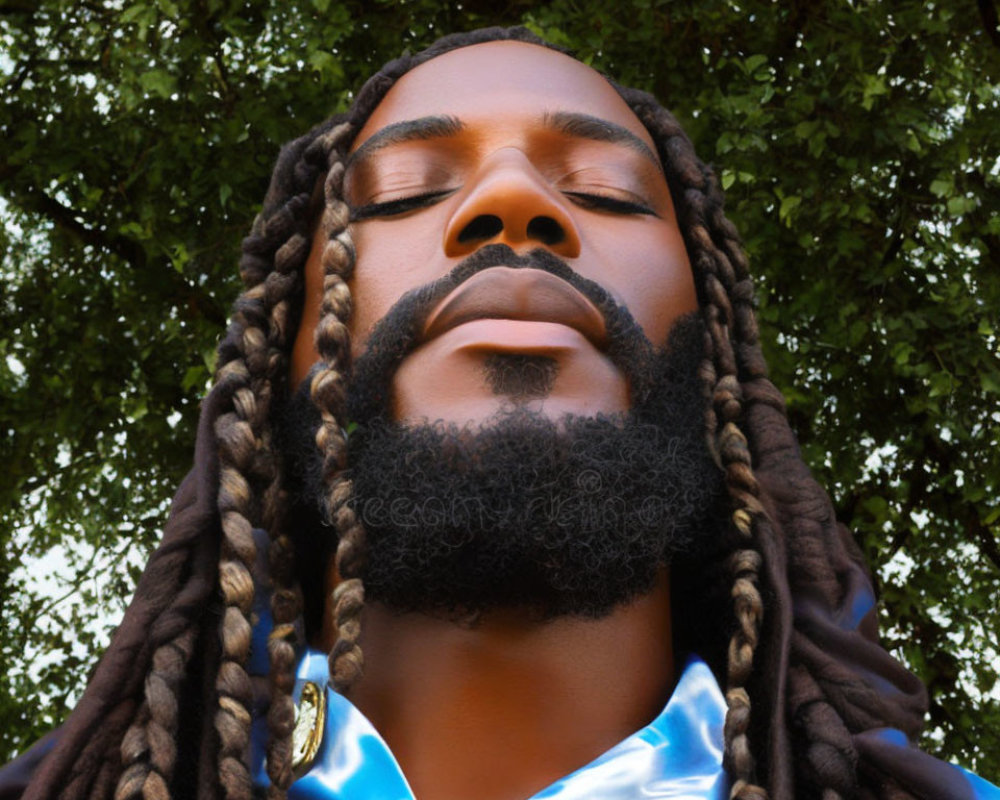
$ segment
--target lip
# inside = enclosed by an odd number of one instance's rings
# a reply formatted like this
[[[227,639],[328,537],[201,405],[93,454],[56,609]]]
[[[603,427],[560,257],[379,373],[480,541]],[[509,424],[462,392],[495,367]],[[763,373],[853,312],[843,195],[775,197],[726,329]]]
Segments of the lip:
[[[559,323],[575,329],[599,349],[605,348],[607,333],[603,317],[594,305],[580,292],[564,280],[542,270],[531,268],[514,268],[500,266],[489,268],[472,276],[446,296],[431,312],[425,324],[422,338],[425,342],[467,322],[482,319],[503,319]]]

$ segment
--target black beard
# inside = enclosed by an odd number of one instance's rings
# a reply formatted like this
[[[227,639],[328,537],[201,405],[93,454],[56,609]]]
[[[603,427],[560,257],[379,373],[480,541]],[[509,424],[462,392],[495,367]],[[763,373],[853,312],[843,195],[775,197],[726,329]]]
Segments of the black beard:
[[[653,589],[659,568],[679,559],[694,561],[713,545],[725,505],[722,475],[704,445],[703,401],[696,376],[702,352],[703,325],[694,313],[677,321],[665,351],[656,357],[638,325],[595,284],[577,279],[570,281],[596,304],[607,320],[612,356],[640,397],[629,415],[553,420],[515,408],[476,428],[442,424],[402,425],[388,419],[389,388],[395,367],[413,348],[425,314],[453,287],[476,271],[500,263],[511,266],[511,254],[500,248],[468,267],[465,262],[445,279],[404,297],[376,328],[352,378],[349,404],[357,426],[349,441],[349,474],[354,488],[351,504],[366,529],[366,566],[362,575],[368,598],[400,612],[414,611],[465,620],[497,608],[519,608],[541,619],[567,615],[599,617]],[[315,509],[324,493],[318,476],[320,459],[312,443],[318,415],[308,398],[305,381],[291,404],[282,437],[301,481],[300,508]],[[308,533],[323,539],[298,544],[299,555],[315,563],[316,548],[331,554],[334,541],[307,521]],[[575,274],[555,258],[535,259],[533,254],[514,265],[548,269],[567,279]]]
[[[542,619],[565,615],[599,617],[651,590],[660,567],[681,556],[693,558],[720,497],[720,475],[702,443],[703,417],[695,381],[681,378],[682,372],[694,376],[701,345],[701,325],[689,320],[676,329],[668,355],[662,361],[663,373],[657,400],[623,417],[570,417],[557,421],[516,408],[474,429],[444,424],[405,426],[379,417],[350,438],[350,460],[354,491],[352,504],[366,529],[368,562],[364,577],[367,597],[399,611],[415,611],[457,618],[473,617],[496,608],[521,608]]]

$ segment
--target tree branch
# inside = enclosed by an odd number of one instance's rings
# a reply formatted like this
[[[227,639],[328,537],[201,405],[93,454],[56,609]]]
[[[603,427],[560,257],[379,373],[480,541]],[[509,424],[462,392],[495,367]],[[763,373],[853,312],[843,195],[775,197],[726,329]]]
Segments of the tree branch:
[[[0,3],[0,15],[10,15],[22,13],[32,15],[37,11],[37,3],[33,0],[3,0]]]
[[[967,521],[967,528],[970,534],[976,538],[979,542],[981,550],[996,567],[1000,570],[1000,547],[992,533],[986,525],[982,523],[978,516],[971,516]]]
[[[977,4],[986,34],[997,48],[1000,48],[1000,21],[996,7],[993,0],[977,0]]]
[[[50,219],[59,229],[86,245],[115,254],[139,271],[147,269],[148,261],[147,254],[141,245],[132,239],[90,227],[78,220],[73,210],[41,191],[27,192],[21,191],[14,202],[26,209]],[[167,268],[161,271],[171,288],[171,298],[175,306],[188,312],[192,311],[220,327],[226,324],[226,314],[213,297],[172,268]],[[6,164],[0,164],[0,184],[4,182],[18,171]]]
[[[980,551],[1000,570],[1000,548],[993,534],[980,518],[974,504],[957,497],[951,492],[946,492],[949,502],[953,502],[961,510],[955,516],[964,526],[971,541],[978,541]],[[945,473],[953,471],[953,460],[951,451],[937,438],[928,439],[927,455],[938,464]]]
[[[112,252],[130,263],[136,268],[143,268],[146,264],[146,254],[137,243],[123,236],[116,236],[87,226],[78,220],[72,210],[40,190],[28,196],[26,205],[31,210],[42,214],[52,220],[58,228],[70,234],[85,244]]]

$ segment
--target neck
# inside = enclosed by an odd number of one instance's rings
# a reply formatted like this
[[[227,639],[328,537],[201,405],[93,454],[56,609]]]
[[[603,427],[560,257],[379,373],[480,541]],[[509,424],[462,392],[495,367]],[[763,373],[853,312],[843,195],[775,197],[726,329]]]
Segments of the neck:
[[[347,695],[383,735],[420,800],[447,800],[474,797],[490,800],[527,797],[596,757],[652,720],[661,710],[674,683],[668,577],[664,569],[653,592],[601,619],[563,618],[543,623],[515,611],[491,612],[472,627],[416,613],[399,614],[370,603],[362,618],[365,673]],[[324,626],[327,650],[332,644],[332,626],[328,617]]]

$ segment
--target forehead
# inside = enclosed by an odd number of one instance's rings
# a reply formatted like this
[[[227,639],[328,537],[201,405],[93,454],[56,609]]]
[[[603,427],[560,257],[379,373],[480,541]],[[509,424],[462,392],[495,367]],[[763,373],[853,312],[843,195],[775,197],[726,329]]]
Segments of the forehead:
[[[355,139],[352,149],[356,149],[370,136],[388,125],[429,116],[454,116],[465,122],[481,119],[530,120],[555,111],[580,113],[606,120],[626,128],[645,142],[655,152],[656,148],[647,130],[612,86],[595,70],[568,56],[545,47],[521,42],[499,41],[465,47],[441,55],[415,68],[399,79],[382,100]]]

